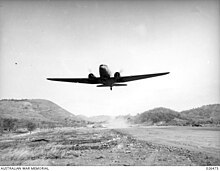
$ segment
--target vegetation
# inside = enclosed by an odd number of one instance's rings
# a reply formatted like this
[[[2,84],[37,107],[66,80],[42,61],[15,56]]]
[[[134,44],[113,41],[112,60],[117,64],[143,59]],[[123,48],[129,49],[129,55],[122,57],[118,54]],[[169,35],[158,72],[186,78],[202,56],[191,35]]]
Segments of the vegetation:
[[[25,129],[29,131],[32,131],[37,128],[37,125],[34,123],[28,121],[22,120],[19,121],[18,119],[6,118],[0,118],[0,134],[4,133],[4,132],[8,133],[6,132],[23,132],[18,130]]]
[[[181,114],[184,117],[186,117],[196,122],[200,122],[202,124],[206,123],[211,124],[220,124],[220,114],[219,116],[220,110],[220,104],[214,104],[212,105],[205,105],[201,107],[192,109],[190,110],[182,111]]]
[[[18,120],[16,119],[11,119],[5,118],[7,119],[2,119],[2,125],[0,125],[4,128],[2,129],[9,131],[16,130],[16,128]]]
[[[219,116],[220,110],[220,104],[213,104],[215,105],[210,105],[202,106],[202,107],[189,110],[180,112],[175,111],[165,108],[156,108],[152,110],[150,110],[132,117],[131,115],[127,121],[130,123],[136,124],[155,125],[165,125],[187,126],[192,126],[213,125],[219,125],[220,123],[220,114]]]
[[[36,124],[32,123],[33,122],[28,122],[27,125],[27,129],[30,133],[34,130],[36,129]]]
[[[36,128],[43,128],[43,129],[59,127],[84,127],[95,122],[100,122],[107,121],[111,120],[111,117],[103,115],[101,116],[91,117],[77,116],[70,113],[54,103],[47,100],[37,99],[24,99],[18,100],[14,99],[4,100],[0,100],[0,134],[4,131],[14,131],[18,129],[23,128],[27,129],[27,123],[32,122]],[[117,116],[125,120],[131,124],[158,125],[175,125],[179,126],[206,125],[220,125],[220,104],[215,104],[213,105],[208,105],[193,109],[180,112],[165,108],[156,108],[142,113],[135,116],[130,115],[124,116]]]
[[[19,100],[11,99],[8,100],[4,99],[5,100],[0,100],[0,117],[7,119],[8,119],[13,122],[6,123],[6,121],[4,121],[7,126],[8,126],[8,130],[15,126],[21,128],[27,128],[27,122],[31,122],[35,124],[37,128],[51,128],[67,126],[68,127],[76,127],[85,126],[87,125],[87,121],[83,121],[85,120],[79,118],[65,110],[59,106],[47,100],[37,99],[23,99]],[[18,122],[17,124],[15,121],[16,119]],[[6,126],[3,127],[6,129]]]
[[[22,136],[8,136],[0,137],[0,166],[33,166],[37,165],[41,166],[62,165],[72,166],[101,165],[107,166],[108,165],[124,166],[135,165],[139,166],[144,165],[178,165],[176,166],[185,165],[200,165],[210,165],[214,166],[219,165],[220,161],[218,155],[218,148],[217,144],[218,140],[216,128],[204,132],[204,130],[187,128],[185,129],[151,129],[145,128],[119,129],[115,130],[111,129],[82,129],[60,128],[62,129],[46,130],[32,134],[26,134]],[[210,152],[214,157],[209,157]],[[207,150],[209,154],[205,154]],[[151,141],[144,141],[148,139]]]

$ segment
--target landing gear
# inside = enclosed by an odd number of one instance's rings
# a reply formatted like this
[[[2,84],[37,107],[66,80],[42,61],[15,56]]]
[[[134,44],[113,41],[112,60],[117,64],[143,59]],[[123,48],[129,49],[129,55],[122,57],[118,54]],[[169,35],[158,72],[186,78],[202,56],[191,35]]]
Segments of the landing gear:
[[[110,88],[111,92],[112,90],[112,85]]]

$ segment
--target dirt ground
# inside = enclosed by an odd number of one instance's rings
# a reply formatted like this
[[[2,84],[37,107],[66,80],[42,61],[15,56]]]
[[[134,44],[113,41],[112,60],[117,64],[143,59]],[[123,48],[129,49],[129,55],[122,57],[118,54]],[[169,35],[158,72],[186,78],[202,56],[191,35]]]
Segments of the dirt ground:
[[[167,126],[161,127],[163,126],[157,127],[159,126],[151,127],[153,126],[149,127],[141,127],[122,129],[120,131],[126,134],[128,134],[140,140],[142,140],[156,144],[160,144],[168,146],[173,146],[179,148],[184,148],[189,150],[194,151],[205,153],[218,158],[220,159],[220,127],[183,127]]]
[[[197,129],[193,130],[188,128],[175,127],[169,128],[155,128],[150,128],[103,129],[84,128],[80,129],[67,128],[50,130],[46,130],[30,134],[7,136],[0,137],[0,165],[43,165],[52,166],[56,165],[63,166],[94,166],[98,165],[109,166],[167,166],[188,166],[195,165],[197,166],[220,165],[219,148],[219,141],[217,141],[216,135],[219,135],[219,129],[213,129],[205,130]],[[199,142],[200,147],[196,146]],[[201,141],[201,138],[206,141]]]

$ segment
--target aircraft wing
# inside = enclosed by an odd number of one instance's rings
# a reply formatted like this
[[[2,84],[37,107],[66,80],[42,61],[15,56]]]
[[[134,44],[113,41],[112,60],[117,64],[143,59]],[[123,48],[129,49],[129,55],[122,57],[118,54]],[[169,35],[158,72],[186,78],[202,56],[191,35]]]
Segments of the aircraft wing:
[[[143,79],[154,77],[165,75],[170,73],[169,72],[165,72],[163,73],[159,73],[151,74],[141,75],[127,76],[123,76],[121,77],[116,81],[120,83],[121,82],[126,82],[138,80]]]
[[[98,77],[92,79],[84,78],[47,78],[47,80],[55,81],[68,82],[80,83],[91,84],[99,84],[101,83],[100,78],[96,78]]]

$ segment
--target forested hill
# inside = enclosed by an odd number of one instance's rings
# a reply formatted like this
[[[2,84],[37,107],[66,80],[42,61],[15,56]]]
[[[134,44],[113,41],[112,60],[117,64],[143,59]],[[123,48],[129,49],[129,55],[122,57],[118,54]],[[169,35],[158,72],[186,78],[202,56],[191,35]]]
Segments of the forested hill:
[[[7,118],[20,120],[24,120],[33,122],[56,123],[68,124],[72,122],[79,122],[83,119],[80,119],[74,115],[59,106],[52,102],[47,100],[39,99],[35,99],[29,100],[31,99],[27,99],[23,100],[0,100],[0,117],[3,118]]]
[[[187,110],[180,112],[181,116],[182,116],[195,121],[204,121],[219,122],[220,120],[220,104],[214,104],[210,105],[205,105],[201,107],[196,108],[188,110]]]
[[[110,120],[110,116],[102,116],[90,117],[80,116],[74,115],[52,102],[47,100],[39,99],[27,99],[23,100],[0,100],[0,118],[4,118],[15,119],[19,121],[28,121],[40,124],[45,123],[53,124],[63,126],[84,126],[90,122],[99,122],[105,120]],[[140,114],[133,116],[121,116],[125,121],[131,124],[157,125],[179,125],[183,126],[190,125],[206,124],[213,125],[220,125],[220,104],[213,104],[211,105],[206,105],[201,107],[183,111],[179,112],[166,108],[161,107],[146,111]]]
[[[134,123],[139,124],[153,125],[156,124],[162,125],[163,124],[171,124],[178,121],[179,122],[183,120],[185,121],[185,118],[182,118],[180,115],[180,113],[170,109],[166,108],[165,108],[159,107],[161,108],[157,108],[147,111],[144,112],[135,116],[132,119]]]
[[[220,104],[214,104],[210,105],[206,105],[198,108],[187,110],[180,112],[175,111],[170,109],[159,107],[161,108],[156,108],[131,117],[129,118],[128,122],[136,124],[153,125],[185,125],[204,124],[219,125],[220,123]]]

